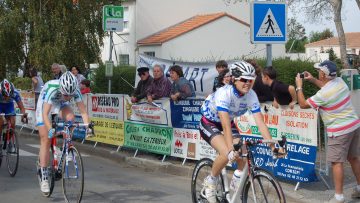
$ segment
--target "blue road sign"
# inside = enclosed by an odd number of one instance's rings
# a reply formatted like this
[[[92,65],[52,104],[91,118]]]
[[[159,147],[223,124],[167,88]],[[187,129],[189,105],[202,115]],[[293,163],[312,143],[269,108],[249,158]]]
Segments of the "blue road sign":
[[[264,43],[268,44],[277,43],[285,43],[287,39],[287,6],[285,2],[252,2],[251,7],[251,43]]]

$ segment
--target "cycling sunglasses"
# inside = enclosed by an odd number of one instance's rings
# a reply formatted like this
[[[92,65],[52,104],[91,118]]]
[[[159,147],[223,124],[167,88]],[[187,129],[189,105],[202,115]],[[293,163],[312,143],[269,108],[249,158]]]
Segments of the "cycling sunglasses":
[[[254,80],[255,79],[249,79],[241,78],[237,80],[241,81],[239,82],[247,83],[247,82],[251,84]]]

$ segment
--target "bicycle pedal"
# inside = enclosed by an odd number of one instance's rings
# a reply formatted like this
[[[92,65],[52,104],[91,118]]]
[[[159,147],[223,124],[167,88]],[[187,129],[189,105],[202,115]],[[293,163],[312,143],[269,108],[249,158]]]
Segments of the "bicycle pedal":
[[[55,175],[55,181],[61,180],[62,178],[62,172],[60,171],[56,171],[54,175]]]

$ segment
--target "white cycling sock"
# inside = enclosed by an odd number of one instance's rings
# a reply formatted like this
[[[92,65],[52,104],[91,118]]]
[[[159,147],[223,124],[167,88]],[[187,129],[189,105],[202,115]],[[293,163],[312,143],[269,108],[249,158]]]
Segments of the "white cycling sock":
[[[216,184],[217,182],[217,177],[215,177],[211,175],[210,174],[207,178],[207,181],[212,184]]]
[[[342,194],[336,194],[335,192],[335,199],[337,199],[339,201],[343,201],[344,199],[344,195]]]
[[[41,179],[43,180],[47,180],[48,178],[48,172],[47,167],[41,167]]]

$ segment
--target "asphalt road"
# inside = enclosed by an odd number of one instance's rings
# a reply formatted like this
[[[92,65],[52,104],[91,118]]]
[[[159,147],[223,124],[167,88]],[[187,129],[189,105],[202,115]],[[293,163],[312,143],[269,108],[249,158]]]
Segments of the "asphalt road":
[[[190,179],[184,177],[171,175],[158,172],[151,169],[142,169],[122,163],[118,163],[113,161],[96,156],[83,153],[83,160],[85,168],[85,185],[84,189],[83,202],[88,203],[133,202],[190,202]],[[64,202],[62,191],[61,182],[56,182],[54,192],[50,198],[43,197],[40,192],[36,174],[35,164],[39,147],[38,142],[32,138],[21,137],[20,142],[20,163],[18,171],[15,177],[10,177],[8,173],[4,161],[0,169],[0,203],[25,203],[34,202],[38,203],[47,202]]]

